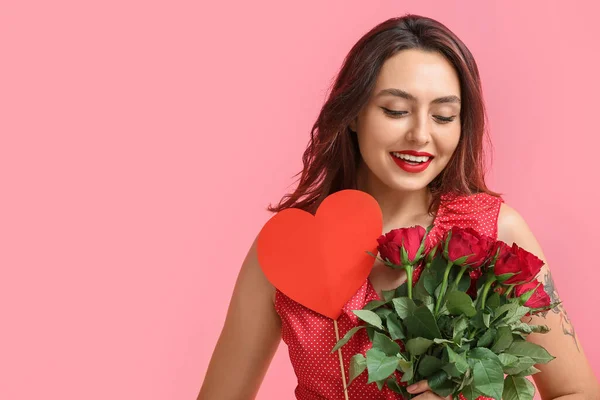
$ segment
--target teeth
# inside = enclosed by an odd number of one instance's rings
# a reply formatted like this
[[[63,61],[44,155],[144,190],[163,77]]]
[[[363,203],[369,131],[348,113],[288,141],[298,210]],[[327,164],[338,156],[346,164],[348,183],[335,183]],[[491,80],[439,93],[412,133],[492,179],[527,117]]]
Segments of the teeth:
[[[423,156],[415,156],[403,154],[395,152],[391,153],[396,157],[407,161],[416,162],[422,162],[420,163],[427,162],[430,158],[431,157]]]

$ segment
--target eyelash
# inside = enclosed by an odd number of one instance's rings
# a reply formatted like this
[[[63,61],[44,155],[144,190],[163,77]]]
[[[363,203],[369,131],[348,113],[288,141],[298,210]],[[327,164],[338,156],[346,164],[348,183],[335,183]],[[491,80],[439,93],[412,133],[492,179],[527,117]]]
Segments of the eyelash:
[[[402,111],[395,111],[387,109],[388,108],[381,107],[384,111],[385,113],[394,117],[394,118],[398,118],[406,114],[408,112]],[[435,116],[433,116],[437,119],[442,123],[448,123],[453,121],[456,117],[456,116],[449,117]]]

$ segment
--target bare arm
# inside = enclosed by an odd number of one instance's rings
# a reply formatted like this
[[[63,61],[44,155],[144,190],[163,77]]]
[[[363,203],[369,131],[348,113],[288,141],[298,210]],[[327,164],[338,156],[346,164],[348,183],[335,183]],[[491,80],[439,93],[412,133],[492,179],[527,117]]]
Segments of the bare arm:
[[[600,388],[581,346],[571,322],[562,304],[552,310],[533,317],[525,317],[523,321],[532,324],[548,325],[550,332],[545,334],[535,333],[528,336],[528,340],[543,347],[557,359],[545,364],[535,366],[542,372],[532,375],[542,398],[546,400],[550,399],[573,400],[577,399],[596,400],[600,399]],[[527,224],[517,211],[506,205],[502,204],[498,221],[498,239],[512,245],[513,242],[535,255],[546,263],[537,277],[543,284],[554,303],[559,300],[543,251]]]
[[[202,386],[196,400],[243,400],[254,399],[280,341],[280,320],[275,310],[273,301],[275,290],[263,274],[257,259],[255,239],[244,261],[237,279],[223,328],[214,351]]]

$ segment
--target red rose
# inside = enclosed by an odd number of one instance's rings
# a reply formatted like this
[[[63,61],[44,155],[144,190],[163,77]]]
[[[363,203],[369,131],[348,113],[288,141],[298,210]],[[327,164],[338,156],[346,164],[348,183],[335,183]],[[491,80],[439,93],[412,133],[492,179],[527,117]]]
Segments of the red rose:
[[[444,256],[450,261],[458,265],[463,266],[467,265],[473,268],[479,267],[488,259],[494,241],[489,237],[480,234],[470,227],[465,228],[461,228],[454,226],[446,233],[444,241],[447,243],[447,253],[444,251]],[[448,235],[450,238],[448,242]]]
[[[545,291],[543,285],[539,281],[535,280],[521,285],[516,286],[514,291],[515,297],[519,297],[528,292],[534,289],[535,290],[529,299],[525,302],[524,306],[532,308],[539,308],[546,307],[551,304],[551,300],[549,296]]]
[[[545,263],[534,255],[513,243],[512,247],[508,247],[504,242],[498,242],[496,249],[500,248],[500,255],[496,262],[494,269],[496,275],[500,276],[504,274],[513,273],[514,275],[503,282],[505,285],[520,284],[530,281],[536,277]]]
[[[494,272],[500,282],[504,282],[503,280],[508,278],[501,276],[507,274],[518,274],[521,270],[519,262],[519,258],[512,248],[502,241],[497,241],[493,248],[492,253],[493,257],[498,254],[494,268]]]
[[[408,262],[412,264],[416,263],[417,254],[426,233],[426,230],[421,226],[414,226],[414,227],[394,229],[378,238],[377,240],[379,244],[378,249],[382,259],[386,259],[390,262],[396,265],[402,265],[402,256],[401,249],[404,248],[408,255]]]

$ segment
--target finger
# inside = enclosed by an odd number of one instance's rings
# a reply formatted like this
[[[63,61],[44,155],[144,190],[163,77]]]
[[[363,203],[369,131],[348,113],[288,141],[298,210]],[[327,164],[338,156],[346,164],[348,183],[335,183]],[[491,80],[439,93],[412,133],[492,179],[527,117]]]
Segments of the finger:
[[[412,398],[412,400],[437,400],[446,399],[439,396],[433,392],[428,390]]]
[[[407,387],[406,389],[409,393],[414,394],[421,393],[430,390],[427,380],[422,380],[418,382]]]
[[[452,395],[450,395],[444,398],[444,397],[439,396],[432,391],[428,384],[428,380],[423,380],[407,387],[407,391],[412,394],[416,394],[420,393],[427,394],[431,394],[431,396],[428,395],[423,397],[439,399],[452,400]],[[421,398],[421,394],[420,396],[414,398],[412,399]],[[422,399],[425,400],[425,398]]]

